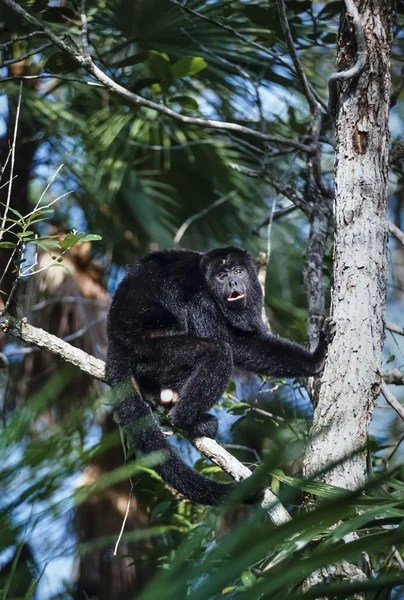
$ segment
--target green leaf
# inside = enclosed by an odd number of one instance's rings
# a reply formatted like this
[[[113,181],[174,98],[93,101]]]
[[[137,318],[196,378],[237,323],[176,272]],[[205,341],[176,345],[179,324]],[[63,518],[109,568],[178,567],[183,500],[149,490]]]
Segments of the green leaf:
[[[172,97],[171,102],[179,104],[182,108],[196,110],[199,108],[198,102],[193,98],[188,96],[177,96],[173,98]]]
[[[171,68],[172,74],[174,79],[178,79],[189,76],[192,76],[198,73],[202,70],[208,66],[204,58],[198,57],[184,57],[176,62]]]
[[[230,407],[227,411],[228,413],[239,414],[244,414],[246,410],[251,409],[251,405],[249,403],[245,402],[238,402]]]
[[[29,237],[36,234],[35,233],[33,230],[27,230],[23,232],[19,234],[18,233],[18,237],[23,238]]]
[[[151,512],[150,517],[150,522],[151,522],[158,519],[165,514],[172,504],[170,501],[164,501],[159,503],[155,506]]]
[[[247,570],[243,572],[241,576],[241,580],[244,586],[249,587],[250,587],[255,583],[257,579],[254,574],[251,571]]]
[[[12,212],[12,213],[16,215],[23,221],[24,221],[24,217],[19,211],[15,209],[10,206],[9,206],[8,210]]]
[[[87,234],[80,240],[83,241],[97,241],[102,240],[102,236],[95,234]]]
[[[72,233],[68,233],[62,241],[60,245],[61,249],[64,251],[72,247],[80,241],[82,240],[82,238],[86,235],[83,233],[77,233],[79,234]]]
[[[13,578],[15,574],[19,558],[25,543],[23,539],[18,546],[14,556],[8,577],[4,585],[1,596],[1,600],[7,600],[9,591]]]
[[[14,248],[18,245],[17,244],[10,242],[0,242],[0,248]]]
[[[394,361],[395,359],[395,355],[393,354],[391,355],[390,355],[386,362],[386,364],[388,364]]]
[[[39,583],[41,580],[48,563],[45,563],[37,579],[33,579],[25,595],[24,600],[32,600],[34,597],[35,592]]]

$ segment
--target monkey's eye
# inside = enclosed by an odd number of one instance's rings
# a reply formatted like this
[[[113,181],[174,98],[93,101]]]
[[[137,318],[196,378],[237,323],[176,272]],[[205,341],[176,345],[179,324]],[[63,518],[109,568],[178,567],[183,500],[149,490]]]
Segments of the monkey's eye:
[[[219,279],[221,281],[225,279],[226,275],[226,273],[225,272],[221,272],[217,275],[217,279]]]
[[[244,271],[244,269],[240,267],[238,267],[233,269],[233,273],[237,275],[241,275]]]

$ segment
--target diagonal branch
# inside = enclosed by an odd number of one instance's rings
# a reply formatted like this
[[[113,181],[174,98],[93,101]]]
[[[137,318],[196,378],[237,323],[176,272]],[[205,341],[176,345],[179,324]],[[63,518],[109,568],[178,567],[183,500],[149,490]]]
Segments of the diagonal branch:
[[[159,113],[184,124],[223,131],[230,131],[256,138],[266,142],[285,145],[310,154],[315,154],[317,148],[280,136],[273,136],[236,123],[219,121],[208,119],[190,117],[181,114],[161,104],[146,99],[130,91],[112,79],[97,66],[88,55],[83,54],[53,33],[47,26],[30,14],[14,0],[0,0],[4,4],[16,13],[25,21],[34,27],[43,31],[46,36],[54,45],[67,54],[106,88],[124,98],[132,104],[148,108]]]
[[[333,117],[335,117],[337,102],[337,83],[341,81],[353,80],[359,78],[365,68],[368,54],[363,28],[359,13],[354,0],[345,0],[346,12],[352,17],[352,21],[357,47],[357,54],[356,61],[353,67],[344,71],[338,72],[330,76],[328,84],[329,90],[329,99],[328,108],[329,114]]]
[[[404,372],[397,368],[389,371],[387,370],[383,370],[382,373],[383,380],[388,384],[399,385],[404,385]]]
[[[295,206],[299,208],[309,217],[311,213],[311,207],[304,199],[299,196],[294,188],[290,186],[285,186],[273,179],[263,172],[254,170],[252,169],[236,163],[229,163],[229,166],[233,169],[242,174],[252,178],[259,179],[273,187],[278,194],[282,195],[291,201]],[[258,227],[269,224],[267,220]]]
[[[388,223],[388,228],[390,233],[403,245],[404,245],[404,232],[399,229],[395,224],[390,221]]]
[[[283,32],[286,37],[287,44],[289,51],[295,70],[303,88],[303,92],[308,101],[311,113],[314,115],[319,111],[319,103],[313,93],[300,60],[297,54],[287,18],[286,9],[284,0],[277,0],[278,11]]]
[[[381,392],[385,399],[396,412],[404,422],[404,407],[390,391],[386,383],[382,379],[381,388]]]
[[[0,312],[0,330],[14,337],[27,343],[32,344],[76,366],[81,370],[99,380],[104,382],[105,372],[105,365],[103,361],[94,357],[51,334],[39,328],[34,327],[27,323],[27,319],[18,320],[4,312]],[[238,482],[252,475],[250,470],[222,447],[215,440],[208,438],[198,438],[189,440],[197,449],[213,462],[219,466],[234,479]],[[268,513],[270,519],[276,525],[280,525],[290,520],[290,516],[278,499],[270,490],[266,488],[261,505]]]

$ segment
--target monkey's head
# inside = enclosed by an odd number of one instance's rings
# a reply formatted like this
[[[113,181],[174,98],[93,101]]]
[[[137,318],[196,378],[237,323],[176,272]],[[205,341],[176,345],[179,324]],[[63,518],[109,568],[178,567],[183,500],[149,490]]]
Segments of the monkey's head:
[[[241,249],[234,247],[227,247],[213,250],[205,254],[202,259],[201,265],[205,279],[211,294],[218,304],[223,308],[225,307],[233,311],[238,311],[244,309],[249,305],[251,306],[251,300],[254,304],[261,301],[261,290],[258,283],[255,265],[253,260],[249,253]]]

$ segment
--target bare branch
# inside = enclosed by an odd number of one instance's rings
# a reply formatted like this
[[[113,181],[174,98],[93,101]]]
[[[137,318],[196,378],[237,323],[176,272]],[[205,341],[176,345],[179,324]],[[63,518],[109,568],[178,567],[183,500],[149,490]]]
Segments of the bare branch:
[[[32,344],[76,366],[84,372],[101,381],[105,379],[105,363],[42,329],[31,326],[25,318],[20,321],[3,312],[0,315],[0,329],[4,332],[27,343]],[[190,440],[195,447],[237,481],[241,481],[251,475],[251,471],[222,447],[214,440],[209,438],[197,438]],[[290,520],[290,516],[278,499],[268,488],[264,493],[264,497],[261,503],[262,507],[268,511],[269,517],[275,525],[280,525]],[[156,407],[160,412],[164,412],[161,405]]]
[[[273,222],[274,222],[296,210],[297,206],[293,204],[288,206],[287,206],[276,211],[274,215],[273,216]],[[260,229],[263,227],[267,226],[269,222],[270,216],[267,216],[266,219],[261,222],[253,232],[253,233],[258,235]]]
[[[291,70],[291,66],[283,58],[273,51],[267,48],[245,36],[230,26],[192,9],[185,4],[180,2],[177,0],[168,0],[173,4],[179,7],[180,9],[197,18],[213,25],[230,33],[248,45],[254,48],[263,54],[272,58],[284,66],[289,70]]]
[[[328,108],[329,114],[333,117],[335,117],[338,93],[337,92],[337,82],[350,80],[359,78],[365,68],[368,54],[367,50],[365,37],[361,21],[358,10],[355,4],[354,0],[345,0],[346,13],[351,16],[357,47],[357,55],[355,64],[352,68],[339,72],[333,74],[329,79],[328,85],[329,89],[329,99]]]
[[[104,87],[103,85],[97,82],[93,81],[83,80],[79,78],[65,76],[61,75],[51,74],[40,74],[36,75],[16,75],[7,77],[0,80],[0,84],[11,81],[37,80],[46,79],[52,79],[71,82],[75,82],[91,86],[98,87]]]
[[[81,0],[80,10],[82,26],[82,32],[81,34],[83,53],[86,56],[90,56],[89,42],[88,37],[88,23],[86,13],[86,0]]]
[[[305,214],[310,215],[311,211],[310,205],[297,195],[296,191],[291,186],[284,186],[280,184],[275,180],[271,178],[266,174],[235,163],[229,163],[230,167],[242,174],[255,179],[260,179],[273,187],[277,193],[282,195],[291,201],[294,205],[302,210]],[[265,224],[267,225],[268,221],[266,220]]]
[[[37,36],[44,36],[44,35],[43,31],[35,31],[28,34],[14,38],[6,43],[0,44],[0,51],[2,51],[9,46],[14,45],[12,44],[17,43],[31,38]]]
[[[15,152],[17,136],[19,117],[21,104],[22,92],[22,82],[20,86],[17,108],[15,120],[14,133],[11,151],[11,158],[10,177],[7,196],[3,217],[1,224],[0,235],[0,241],[4,235],[5,231],[5,225],[10,204],[11,197],[12,187],[15,159]]]
[[[386,329],[394,333],[396,333],[400,335],[404,335],[404,327],[401,326],[396,324],[396,323],[389,321],[387,321],[386,324]]]
[[[236,193],[235,189],[233,191],[221,197],[197,213],[185,220],[178,230],[173,240],[175,244],[178,244],[181,240],[184,234],[192,222],[205,215],[213,209],[219,206],[225,202],[231,199]]]
[[[223,131],[231,131],[260,139],[267,142],[286,145],[311,154],[316,153],[316,148],[279,136],[273,136],[236,123],[217,121],[208,119],[189,117],[176,112],[161,104],[146,99],[128,90],[114,81],[96,65],[92,61],[90,56],[84,55],[68,44],[56,35],[52,31],[13,0],[0,0],[2,2],[33,26],[42,30],[50,40],[61,50],[73,58],[77,63],[91,74],[110,91],[119,95],[137,106],[143,106],[184,124]]]
[[[22,61],[30,57],[43,51],[53,45],[53,42],[49,42],[45,44],[20,56],[19,57],[8,60],[0,64],[0,68],[3,68]]]
[[[403,245],[404,245],[404,232],[401,231],[395,224],[390,221],[388,223],[389,232]]]
[[[404,422],[404,408],[400,402],[397,399],[390,391],[385,381],[382,381],[381,386],[381,392],[388,403],[396,412]]]
[[[319,104],[317,100],[314,96],[300,60],[297,54],[287,18],[285,4],[284,0],[277,0],[278,11],[283,32],[286,38],[288,49],[298,77],[299,78],[303,88],[303,92],[309,104],[310,110],[313,115],[320,109]]]
[[[394,369],[389,371],[385,370],[382,371],[382,376],[384,380],[387,384],[400,385],[404,385],[404,372],[398,369]]]

